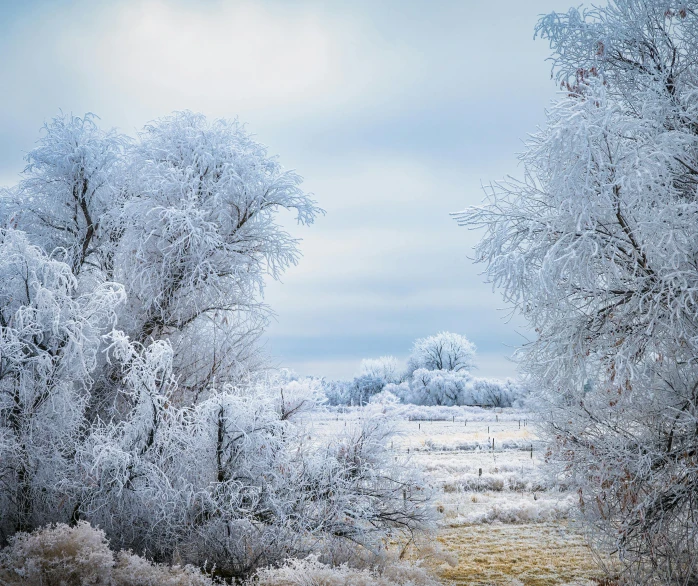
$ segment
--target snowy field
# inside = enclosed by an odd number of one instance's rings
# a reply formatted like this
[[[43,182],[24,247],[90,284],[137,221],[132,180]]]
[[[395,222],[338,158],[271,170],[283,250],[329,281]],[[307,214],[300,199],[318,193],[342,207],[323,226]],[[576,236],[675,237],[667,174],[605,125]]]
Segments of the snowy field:
[[[397,433],[392,445],[397,454],[409,455],[409,464],[423,469],[433,489],[439,517],[438,539],[445,555],[430,562],[444,579],[459,584],[536,585],[593,584],[603,576],[570,512],[576,496],[552,482],[544,472],[543,451],[534,428],[529,423],[532,414],[516,409],[491,409],[448,407],[420,407],[399,405],[379,408],[396,422]],[[331,434],[366,415],[365,408],[348,408],[310,416],[307,422],[319,437]]]

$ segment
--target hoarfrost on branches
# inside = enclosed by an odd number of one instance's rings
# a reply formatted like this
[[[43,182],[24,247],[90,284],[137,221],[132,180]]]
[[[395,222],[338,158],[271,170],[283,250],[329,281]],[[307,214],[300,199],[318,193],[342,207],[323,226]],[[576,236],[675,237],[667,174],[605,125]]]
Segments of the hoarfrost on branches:
[[[522,157],[525,175],[521,181],[510,179],[487,188],[488,203],[456,215],[463,225],[485,228],[485,235],[475,252],[495,287],[528,319],[538,338],[522,350],[522,362],[547,399],[544,425],[550,439],[551,453],[563,473],[578,484],[581,510],[602,544],[619,552],[633,580],[655,575],[664,583],[690,583],[698,578],[698,529],[693,519],[698,472],[695,461],[698,388],[698,221],[697,183],[698,167],[698,6],[695,2],[614,0],[604,7],[545,16],[536,30],[551,42],[553,71],[566,93],[550,108],[546,126],[531,138]]]
[[[410,535],[431,525],[428,489],[417,474],[405,469],[386,447],[391,428],[382,417],[369,417],[330,442],[312,442],[300,418],[324,400],[319,381],[269,373],[257,341],[270,312],[261,301],[265,277],[277,278],[299,258],[298,241],[276,223],[278,210],[292,210],[300,224],[310,224],[322,211],[300,187],[301,177],[285,169],[236,122],[208,121],[201,115],[182,111],[149,124],[135,141],[97,128],[96,116],[59,116],[47,125],[38,147],[29,153],[24,180],[16,187],[0,193],[0,505],[0,545],[6,545],[16,532],[32,530],[48,523],[97,524],[114,546],[145,553],[151,560],[214,564],[222,577],[244,577],[262,565],[316,553],[329,560],[341,554],[346,562],[359,547],[377,553],[388,535]]]
[[[413,347],[412,352],[408,360],[408,374],[412,374],[416,370],[421,368],[432,371],[452,371],[456,372],[469,371],[474,367],[475,347],[465,336],[449,332],[442,332],[435,335],[416,340]]]

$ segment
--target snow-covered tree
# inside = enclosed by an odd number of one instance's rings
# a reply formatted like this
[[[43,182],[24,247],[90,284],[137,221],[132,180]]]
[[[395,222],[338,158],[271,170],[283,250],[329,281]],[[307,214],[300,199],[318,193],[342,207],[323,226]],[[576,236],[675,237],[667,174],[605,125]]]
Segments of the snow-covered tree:
[[[386,391],[394,391],[402,398],[404,402],[422,405],[463,405],[493,407],[511,407],[518,401],[524,400],[528,392],[526,387],[519,382],[509,379],[500,380],[475,377],[465,372],[418,369],[413,373],[408,385],[392,386],[387,386]]]
[[[0,511],[0,541],[4,541],[17,530],[26,530],[46,522],[71,518],[75,504],[72,460],[82,436],[86,431],[85,411],[103,333],[114,325],[116,307],[125,299],[123,288],[110,284],[100,286],[87,295],[76,294],[77,282],[68,264],[50,258],[37,247],[30,244],[23,233],[10,229],[0,231]]]
[[[261,301],[265,277],[276,278],[299,258],[298,243],[275,222],[277,211],[292,210],[300,223],[310,223],[321,210],[299,187],[301,177],[284,169],[237,124],[183,112],[152,123],[136,141],[98,130],[94,117],[60,116],[47,125],[45,137],[29,155],[25,178],[18,187],[0,193],[0,306],[0,546],[18,532],[54,522],[99,524],[115,547],[144,552],[153,560],[214,564],[221,575],[241,578],[263,564],[276,564],[291,556],[321,555],[330,560],[356,546],[373,551],[385,546],[388,535],[408,534],[429,525],[428,492],[419,478],[396,461],[386,445],[391,430],[384,420],[369,417],[331,442],[311,442],[298,418],[322,399],[320,381],[261,371],[256,341],[269,312]]]
[[[415,472],[396,460],[387,445],[392,429],[382,417],[369,417],[326,442],[309,442],[306,429],[296,423],[301,410],[280,412],[276,398],[287,382],[276,388],[265,383],[253,389],[223,389],[193,408],[172,408],[167,402],[167,374],[154,368],[164,361],[143,355],[133,355],[128,377],[134,391],[142,396],[131,417],[118,426],[106,426],[94,432],[80,455],[86,477],[82,509],[91,521],[105,528],[116,544],[146,552],[151,559],[168,561],[176,550],[183,561],[215,564],[221,576],[242,577],[261,565],[276,564],[289,557],[320,553],[330,558],[348,542],[377,551],[389,531],[395,537],[428,527],[431,521],[427,487]]]
[[[546,395],[545,424],[551,443],[551,453],[563,472],[578,484],[581,509],[602,543],[619,552],[629,575],[640,581],[652,573],[663,583],[688,584],[698,580],[698,527],[694,519],[698,481],[696,429],[698,420],[698,140],[698,2],[670,0],[612,0],[603,7],[546,16],[539,23],[537,32],[551,42],[553,71],[566,93],[551,106],[545,127],[532,137],[523,156],[524,174],[522,181],[508,180],[488,188],[489,203],[457,215],[462,224],[487,230],[476,251],[491,280],[528,320],[538,337],[522,351],[523,365]]]
[[[82,118],[70,115],[60,115],[44,126],[44,134],[36,148],[29,152],[23,180],[0,201],[3,223],[30,233],[33,241],[51,255],[67,263],[77,277],[86,263],[93,268],[103,269],[107,260],[104,255],[108,247],[109,231],[104,224],[105,217],[119,202],[119,182],[122,176],[123,152],[129,140],[113,131],[105,132],[98,128],[96,115],[87,114]]]
[[[418,369],[452,371],[458,372],[471,370],[474,366],[475,352],[475,347],[465,336],[448,332],[442,332],[435,335],[416,340],[408,360],[408,374],[411,375]]]
[[[299,224],[310,224],[321,211],[310,197],[300,189],[301,178],[295,172],[284,170],[275,158],[269,156],[264,146],[253,140],[239,123],[220,120],[210,123],[201,115],[183,111],[149,124],[128,153],[128,173],[124,183],[127,197],[119,218],[121,237],[115,251],[115,278],[126,286],[130,301],[120,323],[133,340],[169,339],[173,347],[175,368],[180,372],[180,388],[195,397],[214,381],[223,382],[237,376],[241,365],[255,367],[259,362],[256,342],[265,327],[269,309],[260,301],[265,277],[277,278],[299,258],[298,242],[275,221],[280,210],[293,211]]]
[[[360,368],[360,375],[365,375],[370,376],[384,380],[386,385],[387,383],[399,384],[404,378],[404,370],[397,358],[390,356],[383,356],[376,359],[365,359],[361,361]]]
[[[168,340],[173,348],[173,359],[180,383],[178,401],[193,401],[214,381],[223,384],[261,366],[264,359],[256,342],[265,328],[269,310],[261,301],[265,277],[277,278],[299,258],[298,242],[275,222],[280,209],[293,211],[299,223],[310,224],[321,210],[299,186],[301,177],[285,169],[236,122],[218,120],[210,123],[201,115],[183,111],[150,123],[136,141],[98,129],[96,116],[58,116],[45,126],[40,144],[28,154],[24,180],[0,196],[0,223],[29,233],[32,242],[70,266],[82,293],[105,282],[117,281],[125,286],[129,301],[119,310],[119,326],[133,341]],[[104,369],[93,388],[92,411],[105,417],[104,407],[113,405],[119,382],[116,369]]]

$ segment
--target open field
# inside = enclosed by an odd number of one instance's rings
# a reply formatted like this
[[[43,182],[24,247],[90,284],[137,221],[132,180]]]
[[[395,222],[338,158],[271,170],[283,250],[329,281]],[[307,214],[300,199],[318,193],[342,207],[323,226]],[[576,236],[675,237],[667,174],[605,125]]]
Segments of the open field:
[[[549,479],[543,467],[543,453],[534,428],[529,423],[530,414],[512,409],[494,410],[474,408],[388,408],[386,414],[396,417],[398,433],[393,444],[394,451],[410,455],[410,463],[424,470],[435,492],[436,504],[440,513],[438,540],[447,557],[458,556],[456,566],[431,561],[446,583],[481,585],[503,585],[550,586],[566,584],[593,584],[603,576],[582,534],[569,514],[576,498],[568,491],[562,490]],[[314,421],[312,426],[321,434],[329,434],[363,415],[359,408],[345,413],[332,413]]]

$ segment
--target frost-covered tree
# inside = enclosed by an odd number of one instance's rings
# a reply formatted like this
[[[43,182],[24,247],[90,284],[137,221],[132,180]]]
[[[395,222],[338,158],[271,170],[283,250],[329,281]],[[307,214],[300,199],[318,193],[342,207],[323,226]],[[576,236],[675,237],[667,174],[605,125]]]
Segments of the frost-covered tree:
[[[260,366],[263,359],[257,343],[270,311],[261,301],[265,277],[277,278],[299,258],[298,242],[279,226],[275,219],[280,209],[294,212],[299,223],[310,224],[321,210],[299,186],[301,179],[295,172],[286,170],[236,122],[218,120],[210,123],[201,115],[182,111],[149,124],[135,141],[98,128],[96,116],[59,116],[46,125],[38,146],[28,154],[24,178],[17,187],[6,191],[0,199],[1,223],[28,232],[33,243],[70,266],[82,292],[111,280],[125,285],[129,301],[119,310],[119,326],[133,341],[169,340],[181,389],[177,400],[192,401],[214,380],[221,384]],[[93,389],[93,411],[104,416],[106,407],[114,404],[119,369],[105,369]]]
[[[411,375],[418,369],[452,371],[458,372],[471,370],[474,365],[476,347],[464,336],[448,332],[442,332],[435,335],[419,339],[414,342],[413,348],[408,360],[408,374]]]
[[[101,335],[113,327],[116,307],[125,299],[123,288],[110,284],[100,286],[87,295],[76,294],[77,282],[68,264],[50,258],[37,247],[30,244],[23,233],[9,229],[0,231],[0,511],[0,541],[4,541],[17,530],[26,530],[50,521],[72,518],[75,505],[72,463],[77,446],[86,430],[85,411],[101,344]]]
[[[105,132],[98,128],[96,115],[86,114],[83,118],[67,115],[58,116],[43,128],[44,132],[38,146],[28,153],[24,177],[17,187],[7,193],[0,201],[3,223],[31,234],[33,241],[51,255],[67,263],[77,277],[86,263],[93,268],[103,269],[109,234],[104,219],[118,204],[124,150],[128,143],[127,139],[113,131]]]
[[[319,553],[331,559],[345,550],[348,542],[376,551],[383,547],[382,541],[390,531],[395,537],[428,527],[431,521],[427,486],[386,447],[392,428],[382,417],[369,417],[328,441],[310,442],[306,430],[295,422],[301,410],[281,412],[276,398],[281,390],[266,383],[253,389],[224,389],[192,408],[173,408],[167,401],[169,379],[165,371],[155,371],[155,357],[132,355],[128,377],[133,390],[142,396],[132,416],[118,426],[107,426],[95,431],[79,456],[86,478],[82,509],[90,520],[107,530],[116,544],[146,552],[151,559],[168,561],[175,550],[183,561],[215,564],[221,576],[242,577],[261,565],[276,564],[289,557]],[[115,352],[132,351],[124,345]]]
[[[425,405],[465,405],[465,392],[471,378],[467,371],[463,373],[420,368],[413,372],[409,382],[408,402]]]
[[[463,405],[493,407],[511,407],[518,401],[523,401],[528,393],[526,386],[516,381],[509,379],[502,380],[474,377],[465,372],[418,369],[412,375],[408,384],[386,387],[387,391],[395,392],[404,402],[422,405]]]
[[[373,396],[381,392],[386,385],[399,383],[405,378],[405,373],[398,360],[391,356],[383,356],[377,359],[365,359],[361,361],[359,372],[351,381],[323,381],[323,391],[329,402],[334,405],[366,405]]]
[[[150,123],[127,153],[127,174],[123,185],[127,195],[118,219],[121,236],[114,252],[114,276],[125,285],[130,301],[119,324],[133,339],[144,343],[151,339],[168,339],[174,350],[173,360],[180,377],[180,391],[190,400],[212,383],[228,381],[261,362],[256,343],[266,324],[268,309],[261,301],[265,277],[277,278],[299,258],[298,241],[281,228],[275,219],[280,210],[293,211],[299,224],[310,224],[321,211],[300,187],[301,179],[295,172],[284,170],[276,160],[237,123],[220,120],[210,123],[200,114],[182,112]]]
[[[405,378],[404,370],[397,358],[390,356],[383,356],[376,359],[365,359],[361,361],[360,368],[360,375],[367,375],[384,380],[386,385],[387,383],[399,384]]]
[[[476,250],[491,280],[528,320],[538,337],[522,351],[522,363],[546,395],[545,428],[550,439],[551,453],[563,473],[578,484],[581,510],[602,544],[618,551],[630,576],[639,581],[652,574],[663,583],[689,584],[698,581],[698,526],[694,517],[698,487],[698,319],[698,92],[698,4],[694,1],[650,0],[613,0],[606,6],[543,17],[537,31],[551,42],[553,71],[566,93],[551,106],[545,127],[531,138],[522,157],[525,172],[522,181],[508,180],[488,188],[489,203],[457,215],[464,225],[485,227],[486,233]]]
[[[269,312],[261,301],[265,277],[275,278],[298,259],[298,243],[275,222],[277,211],[292,210],[300,223],[310,223],[321,210],[299,187],[301,177],[284,169],[235,122],[207,122],[203,116],[181,112],[153,123],[134,141],[97,129],[95,117],[60,116],[48,125],[19,186],[0,192],[0,546],[15,534],[53,522],[99,524],[116,547],[147,553],[151,559],[213,565],[225,577],[243,577],[263,564],[276,564],[291,556],[321,555],[330,561],[359,546],[375,552],[399,533],[407,535],[429,525],[428,490],[386,447],[390,427],[381,418],[368,418],[333,441],[313,442],[298,419],[321,399],[319,381],[260,371],[256,341]]]

